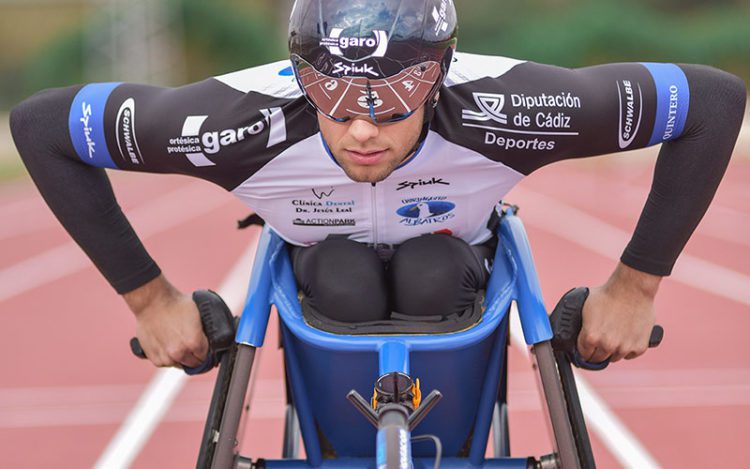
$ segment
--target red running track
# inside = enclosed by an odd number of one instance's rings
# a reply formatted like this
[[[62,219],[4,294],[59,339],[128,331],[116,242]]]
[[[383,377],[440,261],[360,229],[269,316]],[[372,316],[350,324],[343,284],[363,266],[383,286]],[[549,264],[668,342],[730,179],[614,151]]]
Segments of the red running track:
[[[3,333],[0,352],[6,359],[0,375],[0,468],[93,467],[156,371],[131,356],[127,345],[135,324],[125,305],[71,242],[27,181],[0,188],[0,329]],[[602,372],[584,375],[604,401],[662,467],[744,466],[744,441],[750,427],[750,368],[745,344],[746,326],[750,326],[750,305],[740,300],[750,289],[744,282],[750,274],[750,160],[735,159],[709,213],[686,249],[687,254],[726,269],[704,281],[739,281],[739,300],[702,289],[677,278],[682,263],[664,283],[657,300],[658,321],[667,329],[662,347],[635,361],[619,363]],[[575,219],[563,228],[548,212],[564,213],[572,207],[619,233],[631,232],[648,190],[653,160],[647,156],[620,157],[558,164],[530,176],[508,197],[520,210],[530,236],[548,308],[571,286],[603,283],[623,247],[590,223]],[[112,178],[121,204],[168,277],[182,289],[217,288],[256,233],[234,230],[235,221],[248,211],[218,187],[181,177],[116,173]],[[214,375],[190,378],[132,464],[137,468],[181,468],[193,466]],[[276,329],[272,323],[256,370],[250,422],[243,439],[243,455],[274,458],[280,455],[284,403],[280,354],[274,349]],[[550,447],[531,370],[522,354],[513,349],[509,374],[513,454],[544,454]],[[591,432],[599,467],[623,467],[598,433]],[[574,242],[574,238],[590,240],[591,245]]]

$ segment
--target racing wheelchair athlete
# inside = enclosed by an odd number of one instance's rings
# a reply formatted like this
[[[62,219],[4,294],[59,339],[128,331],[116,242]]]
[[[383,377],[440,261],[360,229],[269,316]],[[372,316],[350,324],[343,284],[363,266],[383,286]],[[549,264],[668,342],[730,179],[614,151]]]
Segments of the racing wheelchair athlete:
[[[708,207],[728,164],[742,121],[747,90],[738,77],[700,65],[641,63],[609,64],[572,70],[520,60],[456,52],[457,18],[452,0],[297,0],[291,13],[289,33],[290,59],[219,76],[175,89],[124,83],[97,83],[39,92],[11,111],[12,135],[29,172],[53,212],[135,314],[139,352],[158,366],[179,366],[195,372],[210,370],[226,348],[199,464],[224,468],[249,464],[286,467],[407,467],[438,463],[425,443],[412,453],[409,434],[415,428],[438,437],[443,467],[588,466],[586,436],[576,433],[576,405],[549,381],[569,359],[587,365],[635,358],[656,342],[653,297]],[[529,250],[515,209],[497,204],[526,175],[554,161],[631,150],[661,143],[652,189],[632,237],[609,279],[599,287],[572,291],[558,307],[557,322],[567,351],[556,354],[548,345],[553,334],[543,306]],[[212,182],[235,194],[267,223],[235,340],[231,317],[211,293],[183,294],[168,282],[119,209],[103,168],[192,175]],[[291,403],[306,447],[307,461],[250,462],[234,453],[234,437],[255,347],[262,345],[270,303],[279,309]],[[534,345],[555,431],[557,451],[544,462],[483,457],[493,411],[504,403],[502,369],[510,301],[518,301],[526,342]],[[434,391],[422,398],[421,382]],[[313,386],[318,400],[306,400]],[[508,455],[498,440],[498,456]]]

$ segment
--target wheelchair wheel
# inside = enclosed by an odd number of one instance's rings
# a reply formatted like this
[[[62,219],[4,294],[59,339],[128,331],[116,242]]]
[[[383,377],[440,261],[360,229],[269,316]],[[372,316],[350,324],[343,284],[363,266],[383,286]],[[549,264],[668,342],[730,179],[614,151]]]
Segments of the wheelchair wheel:
[[[565,352],[555,351],[555,359],[557,363],[561,383],[576,446],[580,463],[582,469],[593,469],[596,467],[588,433],[571,365]]]
[[[237,353],[237,347],[235,343],[228,351],[224,353],[220,362],[219,369],[217,376],[201,441],[198,459],[196,466],[197,469],[210,469],[213,459],[217,443],[218,434],[230,385],[232,373],[234,366]]]
[[[552,349],[550,341],[534,344],[533,353],[541,382],[556,450],[554,467],[565,469],[591,469],[595,468],[590,442],[585,425],[572,371],[566,356],[557,357]]]
[[[286,409],[284,432],[282,457],[285,459],[297,459],[299,456],[300,440],[301,436],[300,427],[297,415],[296,408],[291,404],[287,404]]]
[[[282,449],[282,459],[297,459],[299,455],[301,431],[296,408],[293,400],[288,367],[286,356],[284,355],[283,363],[285,380],[284,382],[286,403],[286,407],[284,429]],[[283,337],[282,326],[279,322],[279,349],[283,349]]]
[[[495,458],[511,457],[508,408],[507,402],[508,392],[508,352],[510,345],[510,322],[509,320],[505,333],[505,351],[503,359],[503,372],[499,383],[497,400],[493,409],[492,423],[493,445],[493,454]],[[510,309],[507,313],[510,314]]]
[[[497,401],[494,407],[492,421],[493,443],[493,454],[495,458],[510,457],[509,425],[508,416],[508,407],[506,403]]]

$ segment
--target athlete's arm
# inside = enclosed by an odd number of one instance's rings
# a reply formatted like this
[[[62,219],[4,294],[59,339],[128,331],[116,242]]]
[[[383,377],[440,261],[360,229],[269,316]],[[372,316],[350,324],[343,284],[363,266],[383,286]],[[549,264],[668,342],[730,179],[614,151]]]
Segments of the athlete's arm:
[[[117,203],[108,179],[103,168],[84,163],[79,157],[71,140],[70,126],[71,106],[80,91],[80,86],[46,91],[36,94],[12,110],[11,117],[12,133],[20,154],[30,174],[48,205],[75,241],[79,244],[116,291],[122,295],[137,318],[137,334],[148,357],[157,366],[198,366],[205,357],[208,340],[203,336],[197,308],[190,298],[168,284],[157,265],[147,252]],[[78,124],[90,130],[94,124],[89,107],[84,109]],[[99,147],[91,146],[93,157],[109,151],[98,139]]]
[[[655,169],[652,188],[634,233],[610,279],[602,286],[592,289],[584,310],[584,328],[579,340],[579,350],[590,360],[633,358],[646,350],[654,319],[653,300],[662,277],[669,275],[676,260],[710,203],[728,164],[743,119],[746,96],[745,86],[736,76],[708,67],[692,65],[648,64],[611,64],[574,70],[532,63],[486,60],[480,62],[498,68],[494,75],[457,84],[444,91],[440,106],[446,102],[449,111],[441,116],[462,116],[461,127],[438,121],[440,133],[524,174],[563,159],[607,154],[662,143]],[[455,80],[460,81],[462,74],[454,74]]]
[[[135,85],[98,84],[50,90],[36,94],[13,109],[11,116],[11,129],[20,154],[32,178],[55,215],[117,292],[123,296],[137,319],[137,335],[149,359],[158,366],[197,366],[205,357],[208,342],[202,332],[198,311],[191,298],[170,285],[144,247],[117,203],[104,168],[191,174],[220,184],[228,183],[226,174],[243,177],[230,163],[220,169],[209,167],[205,156],[204,166],[192,164],[179,147],[188,146],[179,141],[191,106],[202,119],[217,106],[236,100],[238,93],[211,79],[188,87],[172,89]],[[208,145],[221,143],[212,139]]]
[[[583,356],[594,362],[609,358],[613,361],[635,358],[646,352],[651,328],[655,320],[654,299],[662,276],[669,275],[676,260],[693,231],[707,210],[730,159],[744,114],[746,91],[742,82],[732,76],[714,69],[692,65],[681,65],[690,87],[690,105],[682,135],[663,144],[658,157],[651,190],[633,236],[621,258],[621,262],[605,284],[592,289],[584,309],[584,327],[579,339],[578,347]]]
[[[121,294],[132,290],[158,276],[162,271],[148,254],[119,207],[104,169],[83,163],[76,154],[69,132],[69,114],[73,100],[81,87],[71,87],[40,92],[15,107],[10,114],[10,123],[13,137],[24,164],[47,204],[74,240],[78,243],[117,292]],[[93,147],[93,151],[101,152],[107,150]]]
[[[11,114],[12,133],[22,159],[48,205],[74,240],[79,244],[117,292],[123,295],[138,321],[138,336],[147,355],[155,364],[165,366],[181,364],[196,367],[205,356],[207,341],[201,332],[198,311],[191,298],[172,287],[145,249],[120,209],[103,168],[162,173],[179,173],[206,179],[230,191],[288,146],[281,107],[293,101],[292,97],[279,98],[257,92],[242,91],[216,78],[177,88],[163,88],[145,85],[100,83],[45,91],[35,95],[15,107]],[[272,64],[260,71],[267,87],[274,84],[273,79],[294,83],[277,75],[279,64]],[[231,76],[230,80],[240,82],[257,74],[253,68]]]
[[[707,209],[729,162],[744,114],[746,92],[742,82],[730,75],[711,68],[692,65],[681,65],[689,91],[689,103],[682,132],[677,127],[680,123],[674,111],[675,99],[685,100],[685,89],[677,90],[670,84],[663,84],[662,97],[668,96],[670,100],[656,103],[664,114],[656,116],[657,123],[649,143],[664,142],[658,156],[651,190],[632,238],[621,257],[621,261],[604,285],[593,288],[584,308],[584,326],[579,338],[578,347],[583,357],[591,361],[632,359],[645,353],[655,318],[654,299],[662,277],[670,274],[675,261]],[[627,97],[623,104],[625,108],[622,119],[628,120]],[[675,91],[683,95],[674,97]],[[677,120],[673,128],[672,119]]]

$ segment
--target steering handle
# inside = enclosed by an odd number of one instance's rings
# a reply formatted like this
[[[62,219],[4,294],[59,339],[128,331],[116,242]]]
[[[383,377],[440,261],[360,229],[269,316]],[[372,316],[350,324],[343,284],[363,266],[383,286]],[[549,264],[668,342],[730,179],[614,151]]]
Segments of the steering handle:
[[[596,371],[605,369],[610,363],[608,359],[598,363],[592,363],[584,360],[577,349],[578,337],[582,327],[582,314],[583,306],[589,294],[589,289],[585,287],[578,287],[570,290],[561,298],[550,316],[550,321],[553,331],[552,347],[556,350],[566,353],[569,359],[576,367]],[[649,341],[649,348],[658,347],[663,339],[664,331],[660,325],[654,325]]]
[[[198,308],[203,330],[208,339],[209,351],[204,361],[196,367],[183,367],[184,372],[189,375],[201,374],[209,371],[219,364],[223,352],[227,350],[233,345],[235,334],[235,321],[229,309],[220,296],[211,290],[197,290],[192,294],[192,298]],[[130,341],[130,347],[133,354],[137,357],[143,359],[147,357],[138,339],[134,336]]]

